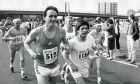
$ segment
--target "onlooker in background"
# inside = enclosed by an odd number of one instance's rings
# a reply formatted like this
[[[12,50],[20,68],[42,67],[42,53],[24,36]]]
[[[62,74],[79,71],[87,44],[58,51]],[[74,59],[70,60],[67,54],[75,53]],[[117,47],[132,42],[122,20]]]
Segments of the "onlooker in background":
[[[118,52],[120,48],[120,41],[119,43],[120,33],[119,20],[117,17],[115,20],[115,31],[116,37],[115,42],[116,40],[116,48]]]
[[[112,19],[108,19],[107,22],[108,25],[106,30],[108,33],[108,44],[109,54],[109,58],[108,59],[112,60],[113,58],[113,51],[115,47],[115,29],[113,24],[113,20]]]
[[[1,34],[2,38],[5,34],[6,32],[6,27],[5,27],[3,22],[0,22],[0,26]]]
[[[131,64],[135,63],[136,55],[136,47],[135,49],[136,40],[140,39],[139,38],[139,32],[138,23],[135,19],[135,16],[132,14],[128,16],[128,18],[130,22],[130,24],[127,30],[127,41],[128,55],[128,59],[126,61],[131,63]]]
[[[7,31],[13,26],[13,24],[10,17],[7,17],[6,21],[4,25],[5,26]]]

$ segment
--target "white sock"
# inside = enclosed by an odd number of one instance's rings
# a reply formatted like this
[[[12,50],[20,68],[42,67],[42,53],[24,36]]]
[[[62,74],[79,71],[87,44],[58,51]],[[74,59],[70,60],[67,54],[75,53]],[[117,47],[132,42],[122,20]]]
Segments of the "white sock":
[[[21,75],[25,74],[24,73],[24,68],[21,68]]]
[[[10,67],[13,67],[13,64],[10,63]]]

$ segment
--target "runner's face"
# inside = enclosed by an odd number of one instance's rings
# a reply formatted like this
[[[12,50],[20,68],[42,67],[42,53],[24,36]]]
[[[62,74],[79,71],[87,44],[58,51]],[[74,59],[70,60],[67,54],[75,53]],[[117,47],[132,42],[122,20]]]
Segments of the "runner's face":
[[[86,36],[88,34],[89,30],[89,29],[87,25],[82,25],[79,30],[78,32],[80,36]]]
[[[73,23],[73,20],[70,18],[68,18],[67,21],[67,25],[71,27],[72,27]]]
[[[53,10],[48,10],[46,14],[45,20],[48,25],[51,26],[55,26],[57,22],[57,12]]]
[[[101,31],[101,26],[97,26],[96,31],[99,32]]]
[[[16,28],[19,28],[20,26],[20,21],[18,21],[14,23]]]

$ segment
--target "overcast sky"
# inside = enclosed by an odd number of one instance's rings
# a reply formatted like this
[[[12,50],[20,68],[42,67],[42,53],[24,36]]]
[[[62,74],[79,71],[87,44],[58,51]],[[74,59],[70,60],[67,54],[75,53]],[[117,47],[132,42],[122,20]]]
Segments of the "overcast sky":
[[[16,10],[43,10],[47,7],[45,6],[52,5],[53,5],[57,7],[59,11],[64,11],[65,5],[65,3],[66,1],[70,3],[70,10],[72,11],[83,12],[87,12],[98,13],[98,2],[118,2],[118,14],[120,14],[121,16],[121,14],[125,15],[127,14],[127,10],[129,9],[133,9],[136,10],[140,9],[140,0],[0,0],[0,9],[13,10],[13,9]]]

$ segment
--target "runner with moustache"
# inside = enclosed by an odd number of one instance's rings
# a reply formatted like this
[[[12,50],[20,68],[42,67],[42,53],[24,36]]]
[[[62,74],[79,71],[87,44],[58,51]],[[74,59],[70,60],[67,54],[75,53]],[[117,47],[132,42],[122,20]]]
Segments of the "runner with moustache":
[[[71,16],[67,16],[65,19],[65,23],[64,27],[63,27],[66,32],[66,37],[67,41],[68,41],[74,37],[75,37],[75,28],[73,26],[73,17]],[[61,75],[61,79],[64,80],[65,69],[67,64],[65,61],[65,64],[64,64],[62,69],[60,73]],[[63,44],[61,45],[62,49],[62,54],[63,58],[65,58],[65,51],[63,49],[64,49]]]
[[[95,26],[96,30],[95,31],[93,30],[88,34],[92,34],[91,35],[95,40],[96,45],[99,46],[99,49],[95,50],[95,52],[101,51],[100,52],[100,54],[99,55],[95,55],[94,59],[91,61],[90,60],[90,65],[92,69],[94,60],[96,61],[97,69],[97,83],[100,84],[101,84],[101,78],[100,67],[101,69],[100,64],[100,56],[102,55],[103,51],[103,44],[105,37],[103,32],[102,31],[102,25],[100,24],[96,24]],[[104,49],[104,51],[105,51],[105,50]],[[106,52],[107,52],[107,51],[106,50]]]
[[[17,51],[19,53],[20,57],[20,63],[21,77],[23,79],[28,77],[26,76],[24,71],[25,61],[23,60],[25,60],[24,56],[25,50],[24,52],[24,47],[23,43],[25,39],[26,31],[24,28],[20,27],[21,21],[20,19],[15,19],[13,20],[14,26],[11,27],[7,32],[3,38],[4,41],[10,41],[9,45],[10,57],[10,70],[13,74],[14,73],[14,69],[13,64],[16,53]]]

